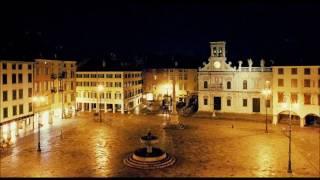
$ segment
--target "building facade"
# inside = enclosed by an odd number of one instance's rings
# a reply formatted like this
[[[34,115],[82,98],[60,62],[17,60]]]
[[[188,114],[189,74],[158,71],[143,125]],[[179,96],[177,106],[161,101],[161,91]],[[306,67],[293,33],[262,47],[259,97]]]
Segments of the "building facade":
[[[41,114],[44,124],[49,123],[50,125],[53,121],[57,121],[71,116],[75,113],[75,109],[76,85],[76,61],[55,60],[43,59],[35,59],[34,86],[34,96],[41,96],[45,97],[45,101],[37,106],[35,106],[35,112]]]
[[[10,61],[0,60],[0,122],[0,144],[6,142],[10,142],[15,141],[17,136],[22,132],[26,132],[34,129],[32,95],[33,97],[33,62],[15,61]]]
[[[320,117],[320,66],[273,66],[273,123],[276,124],[283,119],[282,115],[288,115],[291,109],[291,115],[295,116],[294,121],[298,121],[301,127],[308,125],[310,120]]]
[[[143,82],[144,95],[148,96],[148,99],[152,100],[156,100],[158,101],[163,99],[165,95],[171,96],[173,92],[173,78],[175,78],[175,90],[177,101],[185,101],[186,97],[193,94],[197,93],[198,86],[197,79],[197,69],[173,68],[168,69],[147,69],[144,71]]]
[[[141,103],[142,93],[142,71],[103,71],[95,72],[81,71],[77,73],[77,96],[76,100],[77,104],[77,109],[81,111],[94,111],[98,112],[100,106],[100,110],[106,111],[111,111],[114,113],[118,111],[122,113],[129,110],[133,109]],[[100,91],[98,87],[101,87]]]
[[[241,113],[252,114],[266,114],[266,109],[268,116],[272,114],[271,98],[265,97],[262,93],[262,89],[272,89],[272,71],[270,67],[265,67],[264,59],[260,61],[260,66],[256,67],[253,66],[253,61],[249,58],[247,67],[242,66],[243,62],[239,61],[238,67],[234,66],[233,67],[231,62],[227,62],[225,45],[227,44],[223,41],[221,42],[210,42],[211,55],[208,60],[208,63],[204,62],[202,67],[199,68],[198,77],[198,89],[199,111],[216,112]]]

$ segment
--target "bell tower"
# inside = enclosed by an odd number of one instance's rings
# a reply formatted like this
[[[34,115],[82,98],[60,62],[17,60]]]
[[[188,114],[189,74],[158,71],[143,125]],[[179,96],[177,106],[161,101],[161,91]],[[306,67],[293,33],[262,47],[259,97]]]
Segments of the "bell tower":
[[[211,54],[212,57],[226,57],[225,48],[226,42],[224,41],[220,41],[216,42],[210,42]]]

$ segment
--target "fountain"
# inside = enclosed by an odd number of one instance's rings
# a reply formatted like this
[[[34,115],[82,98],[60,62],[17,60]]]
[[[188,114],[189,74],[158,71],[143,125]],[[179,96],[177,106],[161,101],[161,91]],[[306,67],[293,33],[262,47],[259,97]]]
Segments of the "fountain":
[[[132,153],[126,158],[123,160],[124,164],[128,166],[133,168],[144,169],[155,169],[164,168],[172,165],[175,163],[176,159],[165,152],[159,148],[153,147],[151,146],[153,145],[157,143],[158,143],[158,137],[151,134],[150,130],[147,135],[140,138],[140,142],[146,146],[146,147],[138,149]]]

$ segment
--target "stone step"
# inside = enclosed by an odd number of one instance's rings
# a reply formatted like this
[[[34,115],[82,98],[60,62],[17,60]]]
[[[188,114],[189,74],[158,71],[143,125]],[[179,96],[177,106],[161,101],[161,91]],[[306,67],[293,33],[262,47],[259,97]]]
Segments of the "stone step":
[[[140,161],[133,159],[133,154],[130,154],[124,161],[124,163],[128,166],[133,168],[144,169],[155,169],[164,168],[173,165],[176,161],[176,159],[168,154],[167,154],[166,158],[162,159],[162,160],[150,162]]]

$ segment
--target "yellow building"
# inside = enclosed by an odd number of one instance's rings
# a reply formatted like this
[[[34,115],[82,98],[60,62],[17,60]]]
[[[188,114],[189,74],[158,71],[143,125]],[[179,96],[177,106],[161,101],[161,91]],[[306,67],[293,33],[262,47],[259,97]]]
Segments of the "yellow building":
[[[276,124],[283,119],[288,119],[284,115],[288,115],[291,109],[291,115],[294,116],[293,121],[295,121],[302,127],[311,123],[311,121],[320,117],[320,66],[273,66],[273,123]]]
[[[57,60],[41,59],[35,59],[34,86],[34,96],[45,96],[45,101],[40,105],[35,107],[35,112],[41,112],[43,119],[44,123],[48,122],[50,124],[55,120],[59,120],[62,118],[67,118],[71,116],[75,113],[75,107],[76,85],[76,79],[75,75],[77,67],[76,66],[76,61]]]
[[[14,61],[0,60],[0,126],[0,143],[10,141],[15,141],[20,132],[24,132],[34,129],[33,112],[32,95],[33,97],[33,62],[18,61]]]
[[[99,112],[98,104],[100,104],[100,110],[106,111],[111,111],[114,113],[119,110],[122,114],[125,111],[133,109],[141,103],[142,91],[142,71],[100,71],[96,72],[90,71],[81,71],[77,73],[77,96],[76,100],[77,104],[77,109],[83,111],[94,111]]]
[[[143,84],[144,93],[149,100],[154,100],[158,101],[163,99],[167,95],[172,96],[173,90],[173,78],[175,78],[175,90],[177,101],[185,101],[187,96],[197,93],[197,69],[177,68],[172,68],[168,69],[162,68],[160,69],[147,69],[144,71]]]

